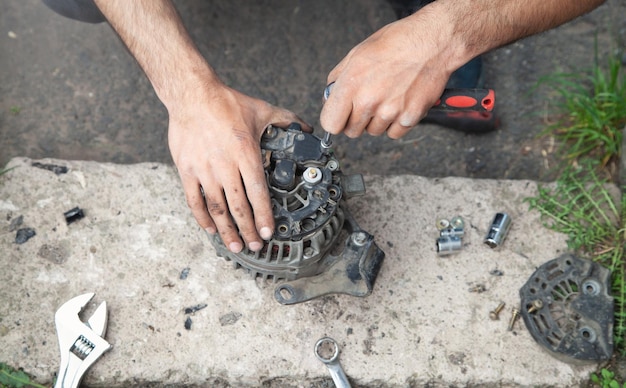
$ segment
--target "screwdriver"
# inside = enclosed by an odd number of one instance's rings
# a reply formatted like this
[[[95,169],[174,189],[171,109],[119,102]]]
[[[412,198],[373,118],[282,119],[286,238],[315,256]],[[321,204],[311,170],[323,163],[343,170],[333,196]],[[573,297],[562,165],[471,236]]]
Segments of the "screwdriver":
[[[321,141],[321,145],[322,149],[328,149],[332,145],[331,138],[331,133],[324,131],[324,136],[322,140]],[[334,84],[334,82],[332,82],[326,86],[323,92],[323,101],[326,102],[326,101],[330,95],[330,93]]]
[[[495,91],[491,89],[467,88],[459,88],[457,89],[445,89],[442,95],[435,104],[428,112],[423,122],[429,123],[454,124],[465,125],[471,127],[472,132],[485,132],[489,130],[493,130],[497,124],[493,118],[492,112],[495,105]],[[322,148],[328,148],[332,145],[331,138],[331,134],[326,131],[321,142]],[[326,86],[323,93],[323,98],[325,102],[330,95],[334,82]],[[454,115],[455,113],[458,117],[451,116],[448,118],[449,114]]]

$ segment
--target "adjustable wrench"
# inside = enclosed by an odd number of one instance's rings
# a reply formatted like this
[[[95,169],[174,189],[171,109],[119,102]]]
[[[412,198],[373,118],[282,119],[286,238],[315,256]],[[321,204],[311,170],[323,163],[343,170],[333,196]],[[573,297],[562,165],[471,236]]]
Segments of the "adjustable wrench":
[[[86,323],[82,322],[78,315],[83,308],[93,297],[95,293],[88,293],[73,298],[62,305],[55,314],[55,319],[61,356],[60,368],[54,388],[74,388],[78,387],[83,375],[92,364],[105,352],[111,348],[110,344],[103,339],[107,324],[107,315],[106,302],[102,302]]]
[[[334,383],[337,388],[351,388],[349,381],[338,360],[339,352],[338,344],[332,338],[324,337],[317,341],[314,350],[316,357],[325,364],[329,370]]]

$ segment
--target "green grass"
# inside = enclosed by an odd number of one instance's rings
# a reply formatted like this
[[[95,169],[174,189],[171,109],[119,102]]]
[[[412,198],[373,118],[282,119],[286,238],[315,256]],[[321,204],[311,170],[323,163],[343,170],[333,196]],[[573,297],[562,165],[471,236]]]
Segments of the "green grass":
[[[596,64],[589,74],[571,73],[559,73],[544,77],[538,83],[552,88],[557,95],[556,119],[543,133],[553,135],[562,145],[561,150],[568,161],[572,162],[582,158],[590,158],[600,161],[601,166],[605,166],[619,158],[622,139],[622,130],[626,124],[626,80],[619,55],[609,57],[605,68],[596,60]]]
[[[539,186],[537,196],[526,199],[532,209],[540,212],[544,223],[547,227],[568,236],[568,248],[582,256],[592,259],[611,270],[611,292],[615,302],[613,337],[614,336],[615,357],[626,357],[626,267],[624,257],[626,246],[626,186],[620,188],[620,193],[613,193],[610,188],[621,158],[623,130],[626,125],[626,78],[619,53],[602,64],[597,60],[593,69],[586,74],[572,74],[558,73],[540,80],[540,84],[551,87],[558,97],[553,123],[542,134],[554,137],[559,143],[564,164],[555,185]],[[624,376],[618,376],[609,364],[591,376],[591,384],[603,387],[626,388],[619,380],[624,380]]]
[[[23,371],[15,369],[5,364],[0,362],[0,388],[10,387],[13,388],[31,387],[40,388],[47,388],[47,387],[36,383],[32,381],[30,377]]]
[[[615,373],[605,368],[602,368],[598,375],[595,373],[591,375],[591,381],[595,384],[603,388],[626,388],[626,383],[621,384],[617,381],[615,377]]]
[[[6,173],[16,167],[12,167],[10,168],[0,169],[0,176]]]
[[[596,163],[586,161],[580,165],[567,167],[553,187],[540,186],[536,197],[526,198],[531,210],[536,210],[541,213],[545,226],[568,236],[568,249],[602,264],[612,272],[611,289],[615,302],[614,325],[614,345],[617,352],[625,356],[624,337],[626,333],[626,296],[625,269],[623,255],[626,242],[626,232],[624,228],[624,220],[626,220],[626,195],[614,200],[607,185],[610,183],[608,179],[599,177],[596,171]]]

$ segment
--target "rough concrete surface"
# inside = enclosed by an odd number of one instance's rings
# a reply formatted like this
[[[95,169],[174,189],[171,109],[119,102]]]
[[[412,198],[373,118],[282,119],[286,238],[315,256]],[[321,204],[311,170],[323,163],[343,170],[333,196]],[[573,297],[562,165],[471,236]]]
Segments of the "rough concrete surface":
[[[543,228],[537,212],[529,211],[524,198],[536,194],[536,184],[530,181],[471,180],[464,178],[429,179],[415,176],[366,177],[367,194],[348,203],[359,224],[373,235],[387,254],[372,294],[364,299],[337,294],[294,306],[282,306],[273,300],[274,285],[255,280],[217,255],[189,212],[175,171],[170,166],[154,163],[120,165],[58,160],[39,161],[69,167],[69,172],[60,175],[31,165],[32,159],[15,158],[8,165],[15,168],[0,177],[0,314],[0,360],[33,375],[40,382],[51,382],[58,368],[59,352],[53,320],[56,309],[66,300],[88,291],[97,293],[90,309],[105,300],[109,307],[109,324],[106,338],[113,346],[86,375],[85,384],[91,386],[137,386],[154,382],[162,385],[229,386],[332,386],[326,367],[314,357],[313,346],[323,336],[332,336],[341,346],[340,361],[354,386],[380,387],[455,386],[577,386],[587,380],[595,365],[573,366],[551,357],[535,343],[520,320],[511,331],[506,331],[511,308],[519,304],[518,290],[537,267],[566,250],[565,237]],[[465,219],[467,231],[462,252],[442,258],[435,253],[436,219],[458,215]],[[504,245],[493,251],[482,242],[495,212],[509,212],[514,222]],[[22,227],[34,228],[37,234],[22,245],[15,243],[16,232],[9,229],[23,215]],[[86,217],[67,226],[62,213],[79,205]],[[507,302],[500,321],[491,321],[488,313],[501,301]],[[183,309],[200,304],[209,306],[187,316]],[[188,316],[193,321],[189,331],[183,325]],[[180,276],[185,267],[190,269],[186,280]],[[501,270],[502,276],[491,275],[493,269]],[[483,284],[485,292],[471,292]]]

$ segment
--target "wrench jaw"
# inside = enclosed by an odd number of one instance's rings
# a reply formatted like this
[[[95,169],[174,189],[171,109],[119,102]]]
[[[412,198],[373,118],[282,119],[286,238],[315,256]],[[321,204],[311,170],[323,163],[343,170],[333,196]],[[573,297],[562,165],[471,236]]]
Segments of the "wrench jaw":
[[[108,322],[107,306],[106,301],[103,301],[98,307],[93,314],[88,320],[87,325],[92,329],[94,333],[104,338]]]
[[[87,323],[82,322],[78,314],[93,297],[95,293],[88,293],[76,297],[62,305],[55,314],[55,319],[61,356],[60,368],[54,388],[73,388],[78,386],[82,377],[89,367],[105,352],[111,348],[110,344],[102,338],[106,330],[107,320],[106,302],[101,303]]]

